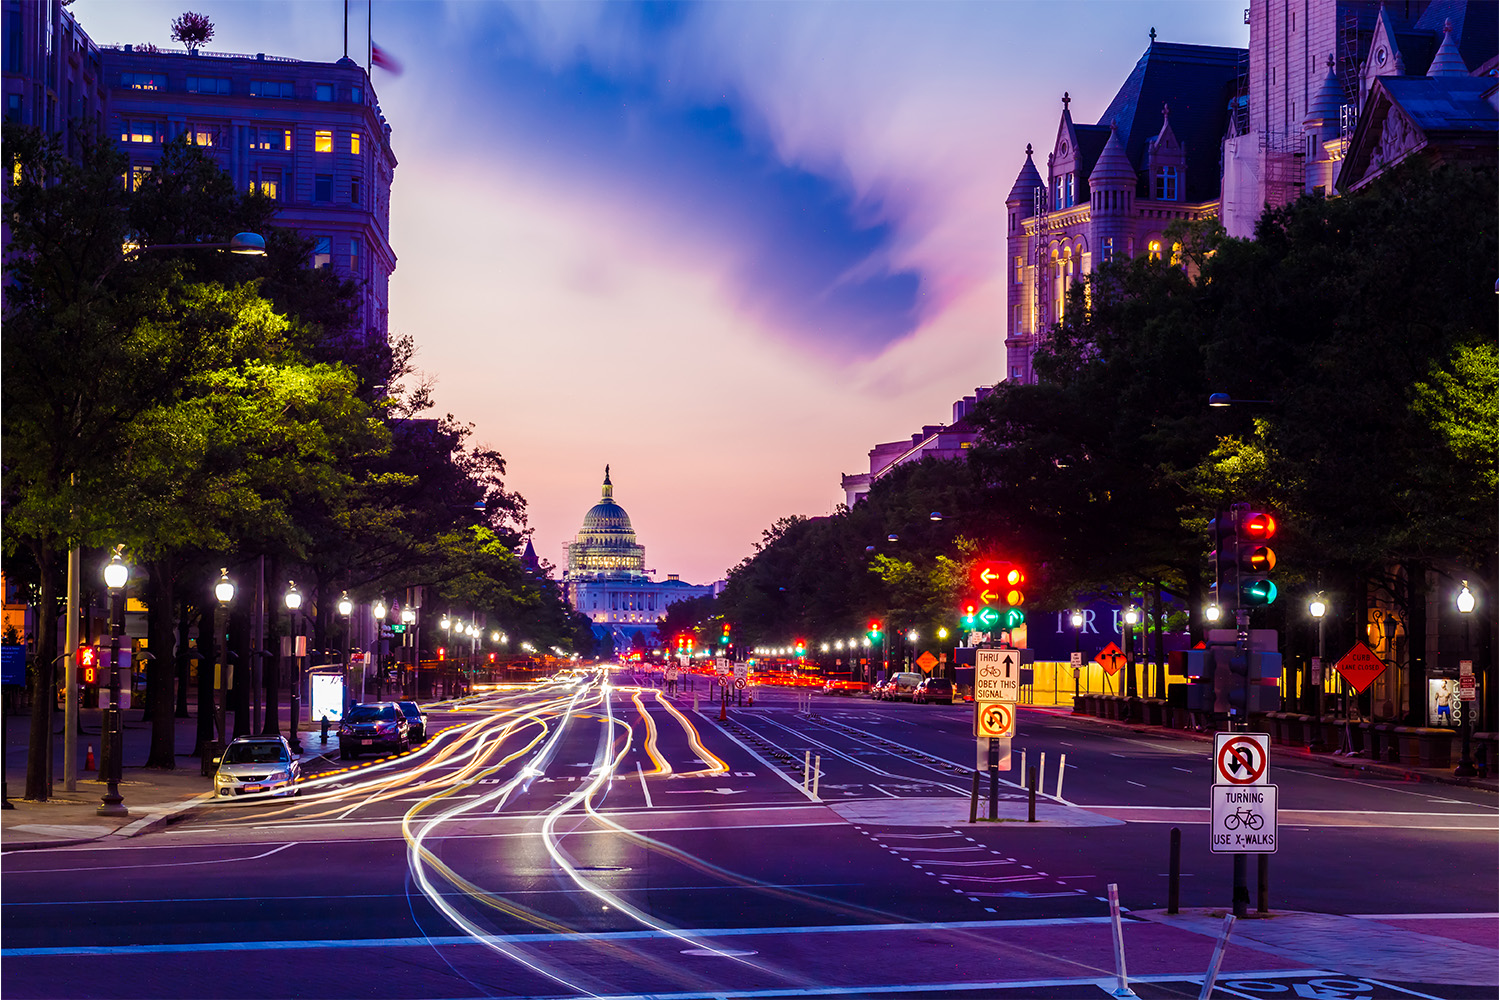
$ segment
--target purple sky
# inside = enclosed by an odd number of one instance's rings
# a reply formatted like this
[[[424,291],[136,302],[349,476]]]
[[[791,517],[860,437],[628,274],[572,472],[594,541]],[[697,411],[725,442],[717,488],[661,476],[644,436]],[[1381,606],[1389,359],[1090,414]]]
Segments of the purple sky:
[[[1004,376],[1004,199],[1032,142],[1043,170],[1067,90],[1077,122],[1094,122],[1145,49],[1152,26],[1163,41],[1244,46],[1243,0],[855,3],[507,3],[375,2],[373,38],[404,65],[399,77],[377,69],[374,81],[399,162],[392,191],[392,332],[413,334],[442,410],[476,424],[476,438],[507,457],[509,486],[526,496],[538,554],[560,565],[609,462],[618,499],[631,515],[650,568],[701,583],[721,577],[779,516],[829,514],[842,500],[840,473],[867,471],[869,448],[950,418],[951,401]],[[342,55],[342,1],[78,0],[71,9],[96,42],[171,43],[168,23],[186,8],[208,14],[218,29],[208,49],[331,61]],[[350,55],[364,61],[365,2],[351,2]]]

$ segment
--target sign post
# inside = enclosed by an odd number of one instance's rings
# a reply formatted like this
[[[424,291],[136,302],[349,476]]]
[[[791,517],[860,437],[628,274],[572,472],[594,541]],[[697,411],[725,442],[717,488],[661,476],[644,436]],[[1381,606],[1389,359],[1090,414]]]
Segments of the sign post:
[[[975,651],[974,732],[981,748],[988,747],[985,763],[990,775],[989,792],[989,819],[998,820],[999,770],[1010,770],[1010,743],[1016,728],[1016,704],[1019,695],[1021,651],[1016,649],[980,649]]]
[[[1269,783],[1269,733],[1220,732],[1215,734],[1213,763],[1214,775],[1211,798],[1210,847],[1213,853],[1233,854],[1233,909],[1236,917],[1247,916],[1249,896],[1246,858],[1248,854],[1269,855],[1277,850],[1277,786]]]

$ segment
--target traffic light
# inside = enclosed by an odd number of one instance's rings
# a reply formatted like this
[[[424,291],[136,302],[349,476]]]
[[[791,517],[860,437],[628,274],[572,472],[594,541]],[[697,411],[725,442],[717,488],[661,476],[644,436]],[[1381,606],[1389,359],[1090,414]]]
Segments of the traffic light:
[[[99,657],[98,650],[93,645],[80,645],[76,655],[76,662],[78,669],[78,679],[80,683],[87,685],[95,685],[99,683],[98,669],[99,665]]]
[[[1276,554],[1266,543],[1277,533],[1277,522],[1271,514],[1251,510],[1248,504],[1236,504],[1228,512],[1222,512],[1210,522],[1209,529],[1214,548],[1210,556],[1215,568],[1215,581],[1211,588],[1213,603],[1226,610],[1267,606],[1275,601],[1279,591],[1268,575],[1276,564]]]
[[[719,641],[720,645],[727,646],[730,642],[730,637],[731,627],[729,623],[725,622],[722,627],[722,633]]]
[[[1025,614],[1021,606],[1025,598],[1023,589],[1026,581],[1025,572],[1016,564],[1007,564],[1004,568],[1002,583],[1001,598],[1005,606],[1002,612],[1002,622],[1005,628],[1014,628],[1025,623]]]
[[[961,610],[961,623],[967,629],[971,630],[976,626],[978,607],[973,602],[964,604]]]
[[[867,631],[867,635],[872,643],[877,643],[881,640],[882,634],[881,622],[877,620],[872,620],[869,624]]]
[[[795,655],[800,658],[806,656],[806,641],[800,639],[795,641]]]

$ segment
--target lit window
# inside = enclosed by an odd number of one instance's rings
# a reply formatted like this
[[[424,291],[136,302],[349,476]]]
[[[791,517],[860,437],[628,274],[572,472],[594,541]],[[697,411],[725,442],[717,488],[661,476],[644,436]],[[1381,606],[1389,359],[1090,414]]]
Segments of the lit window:
[[[229,78],[220,78],[187,76],[185,87],[188,93],[217,94],[227,95],[231,93],[231,84]]]
[[[295,84],[291,81],[251,81],[250,93],[253,96],[290,99],[295,97]]]
[[[251,180],[250,189],[252,193],[258,192],[263,196],[273,200],[279,200],[279,186],[280,178],[279,174],[263,174],[259,182]]]
[[[361,151],[361,134],[357,132],[353,132],[350,136],[350,153],[353,155],[359,155]]]
[[[153,121],[128,121],[123,123],[120,139],[121,142],[143,143],[153,143],[158,141],[160,136],[160,124]]]
[[[1112,260],[1114,251],[1114,242],[1113,237],[1104,237],[1102,243],[1101,253],[1103,262],[1108,262]]]
[[[1164,166],[1157,171],[1155,193],[1156,200],[1171,201],[1177,200],[1177,191],[1178,175],[1176,166]]]
[[[260,129],[258,135],[252,130],[251,137],[251,149],[282,152],[289,151],[292,147],[292,133],[291,129],[275,128]]]
[[[315,152],[320,153],[331,153],[333,149],[332,132],[329,130],[317,130],[315,133]]]
[[[194,126],[188,130],[188,144],[204,147],[212,147],[217,146],[218,130],[207,126]]]
[[[1148,243],[1148,254],[1152,260],[1160,260],[1162,255],[1162,246],[1160,240],[1153,240]]]
[[[128,89],[155,90],[165,90],[165,79],[163,74],[157,73],[121,73],[121,86]]]
[[[1012,333],[1017,336],[1023,332],[1021,327],[1022,321],[1022,307],[1018,305],[1013,306],[1012,325]]]
[[[146,184],[152,174],[152,165],[135,165],[132,167],[131,180],[131,191],[138,191]]]
[[[315,238],[315,244],[313,258],[314,269],[319,269],[329,267],[332,261],[332,239],[328,236],[320,236]]]
[[[315,90],[316,101],[332,101],[334,94],[334,88],[332,84],[317,84]]]
[[[1024,258],[1018,255],[1014,257],[1013,264],[1013,284],[1020,285],[1023,283],[1024,275]]]

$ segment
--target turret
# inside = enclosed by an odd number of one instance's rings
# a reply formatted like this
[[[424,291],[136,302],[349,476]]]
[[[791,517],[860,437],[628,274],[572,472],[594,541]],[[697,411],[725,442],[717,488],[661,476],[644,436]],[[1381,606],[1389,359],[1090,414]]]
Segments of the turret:
[[[1329,150],[1327,144],[1338,138],[1340,131],[1340,114],[1344,99],[1343,91],[1336,74],[1334,57],[1330,54],[1327,60],[1327,70],[1309,106],[1308,113],[1302,123],[1306,143],[1305,192],[1311,194],[1321,188],[1325,193],[1331,192],[1339,160],[1334,152]]]
[[[1033,147],[1028,143],[1024,163],[1006,200],[1007,218],[1006,318],[1007,377],[1025,379],[1029,370],[1029,352],[1026,346],[1026,335],[1030,332],[1031,312],[1027,307],[1031,294],[1029,249],[1022,221],[1035,213],[1036,198],[1039,192],[1045,193],[1045,186],[1033,161]]]
[[[1089,178],[1090,199],[1091,241],[1099,264],[1127,255],[1131,249],[1127,246],[1128,220],[1132,212],[1137,180],[1123,145],[1119,139],[1117,128],[1112,123],[1110,134]]]

